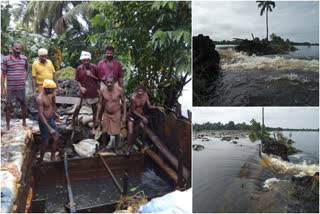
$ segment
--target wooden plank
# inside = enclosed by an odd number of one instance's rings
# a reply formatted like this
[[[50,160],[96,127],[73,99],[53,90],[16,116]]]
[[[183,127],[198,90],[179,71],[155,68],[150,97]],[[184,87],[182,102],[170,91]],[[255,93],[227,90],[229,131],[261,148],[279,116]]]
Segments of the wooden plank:
[[[56,103],[61,104],[79,104],[80,102],[80,98],[78,97],[68,97],[60,96],[56,96]]]

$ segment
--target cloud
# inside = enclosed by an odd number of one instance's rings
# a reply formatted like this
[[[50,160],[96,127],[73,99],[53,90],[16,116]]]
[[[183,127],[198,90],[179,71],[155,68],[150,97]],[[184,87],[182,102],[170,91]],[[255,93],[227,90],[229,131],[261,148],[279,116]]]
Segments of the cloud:
[[[193,25],[193,35],[203,34],[208,35],[215,40],[231,40],[234,38],[247,38],[251,39],[251,33],[253,33],[255,37],[264,38],[266,33],[265,24],[266,20],[265,15],[260,16],[260,9],[258,9],[255,1],[230,1],[226,2],[210,1],[202,2],[193,1],[193,9],[192,13]],[[290,1],[292,2],[276,2],[276,6],[270,14],[269,12],[269,35],[272,33],[288,38],[292,41],[305,42],[318,42],[319,34],[319,2],[312,2],[308,1],[296,2]]]
[[[264,107],[265,125],[271,127],[294,128],[319,128],[319,113],[318,108],[314,107]],[[206,122],[217,123],[215,122],[228,123],[229,121],[233,121],[236,123],[240,123],[245,122],[249,124],[251,119],[255,118],[258,122],[262,122],[262,107],[193,107],[193,123],[201,124]]]

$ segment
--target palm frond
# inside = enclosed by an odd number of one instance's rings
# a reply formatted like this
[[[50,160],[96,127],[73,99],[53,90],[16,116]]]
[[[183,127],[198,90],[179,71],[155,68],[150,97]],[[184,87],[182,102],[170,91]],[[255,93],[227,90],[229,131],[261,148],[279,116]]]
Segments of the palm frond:
[[[79,4],[78,4],[67,12],[61,17],[58,19],[55,28],[57,33],[59,34],[63,33],[66,28],[66,26],[73,23],[76,19],[77,15],[81,14],[85,15],[86,14],[91,10],[93,9],[89,3],[87,2],[83,2]]]

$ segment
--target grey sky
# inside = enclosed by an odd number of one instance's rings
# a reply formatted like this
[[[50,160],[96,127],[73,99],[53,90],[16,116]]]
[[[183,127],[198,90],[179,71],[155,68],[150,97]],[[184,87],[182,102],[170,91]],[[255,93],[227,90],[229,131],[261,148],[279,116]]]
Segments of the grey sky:
[[[251,34],[252,32],[255,37],[265,38],[266,34],[266,15],[260,16],[260,10],[257,6],[258,4],[254,1],[202,1],[194,0],[192,6],[192,19],[193,23],[192,27],[194,36],[201,34],[207,35],[214,40],[218,41],[225,40],[233,40],[233,38],[245,38],[252,39]],[[301,42],[319,42],[319,1],[289,1],[276,1],[276,6],[270,14],[269,12],[269,34],[274,33],[284,38],[288,38],[292,41]]]
[[[296,128],[319,128],[319,112],[318,108],[314,107],[264,107],[265,119],[265,125],[269,127]],[[246,122],[248,125],[250,121],[253,118],[260,122],[262,121],[262,107],[216,107],[212,108],[202,107],[193,107],[193,123],[201,124],[209,121],[210,123],[220,122],[224,124],[230,121],[234,121],[235,123],[239,123]]]

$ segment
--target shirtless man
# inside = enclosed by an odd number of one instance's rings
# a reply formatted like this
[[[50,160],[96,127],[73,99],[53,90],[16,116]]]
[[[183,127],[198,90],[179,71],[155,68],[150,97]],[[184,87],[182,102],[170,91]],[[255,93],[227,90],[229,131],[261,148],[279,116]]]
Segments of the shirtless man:
[[[135,140],[134,136],[134,132],[135,126],[141,122],[141,121],[145,124],[149,123],[148,122],[147,118],[143,116],[143,108],[146,104],[149,109],[157,109],[162,112],[164,112],[164,108],[162,107],[156,106],[152,106],[150,103],[148,96],[146,92],[146,87],[142,85],[138,85],[140,86],[137,86],[135,92],[132,96],[130,100],[130,110],[127,118],[128,124],[128,148],[127,153],[129,153]]]
[[[52,80],[48,80],[46,79],[43,83],[43,87],[44,89],[36,98],[39,114],[39,126],[41,134],[42,140],[40,156],[40,158],[39,162],[42,162],[47,144],[48,144],[48,140],[51,134],[53,140],[51,154],[51,160],[55,160],[55,155],[57,142],[58,138],[58,134],[56,130],[56,126],[55,121],[56,114],[54,110],[54,104],[50,95],[51,95],[56,87],[56,83]]]
[[[103,133],[102,138],[102,143],[101,147],[102,151],[106,150],[106,135],[112,136],[111,135],[115,136],[115,152],[117,153],[118,146],[120,139],[120,130],[121,122],[125,124],[126,118],[126,107],[125,98],[124,94],[123,89],[115,85],[115,78],[112,74],[108,74],[104,83],[107,87],[102,88],[99,94],[99,102],[96,119],[97,125],[101,124]],[[123,106],[123,115],[121,119],[121,112],[120,99]],[[99,115],[102,110],[103,112],[102,121],[99,120]],[[101,108],[104,106],[104,109]]]

